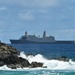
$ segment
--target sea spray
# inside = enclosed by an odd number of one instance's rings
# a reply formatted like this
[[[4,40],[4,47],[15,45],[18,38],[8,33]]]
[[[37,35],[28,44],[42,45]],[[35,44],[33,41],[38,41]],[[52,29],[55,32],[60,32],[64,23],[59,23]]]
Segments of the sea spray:
[[[47,69],[54,70],[75,70],[75,62],[74,62],[71,60],[70,59],[68,63],[68,61],[63,62],[65,61],[53,60],[55,59],[50,60],[43,57],[44,56],[40,54],[34,55],[36,56],[31,55],[25,56],[27,55],[23,52],[21,52],[19,56],[20,57],[27,59],[30,63],[34,62],[38,62],[43,63],[43,66],[47,66]]]
[[[62,70],[69,71],[67,70],[71,71],[75,71],[75,62],[74,62],[71,60],[67,61],[63,62],[65,61],[53,60],[55,59],[50,60],[45,58],[40,54],[34,55],[36,56],[31,55],[27,55],[23,52],[21,52],[19,56],[20,57],[21,57],[28,60],[30,63],[35,62],[39,62],[44,64],[42,65],[48,67],[46,68],[21,68],[13,69],[9,68],[5,65],[1,67],[0,66],[0,70],[13,70],[11,71],[17,70],[15,71],[21,70],[19,71],[28,70],[38,70],[43,69],[46,70],[44,69],[48,70],[46,69],[51,70],[55,70],[53,71],[58,70]]]
[[[7,67],[7,65],[3,65],[5,66],[0,67],[0,70],[12,70],[12,69]]]

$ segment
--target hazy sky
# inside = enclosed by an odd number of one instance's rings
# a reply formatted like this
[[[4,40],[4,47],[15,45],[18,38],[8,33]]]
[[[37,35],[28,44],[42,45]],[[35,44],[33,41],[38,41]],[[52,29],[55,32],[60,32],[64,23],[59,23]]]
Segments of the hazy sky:
[[[10,43],[9,39],[19,39],[23,34],[24,36],[25,31],[28,31],[29,34],[35,34],[38,35],[36,36],[41,35],[41,37],[44,30],[46,31],[48,36],[51,35],[55,36],[56,40],[75,40],[75,0],[0,0],[0,40],[6,43]]]

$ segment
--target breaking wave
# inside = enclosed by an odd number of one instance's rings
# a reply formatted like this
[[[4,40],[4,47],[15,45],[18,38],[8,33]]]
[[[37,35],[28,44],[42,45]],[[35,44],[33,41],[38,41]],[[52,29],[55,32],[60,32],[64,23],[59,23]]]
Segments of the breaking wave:
[[[31,70],[38,69],[43,69],[56,70],[70,70],[73,71],[71,70],[75,71],[75,62],[74,62],[71,60],[70,59],[68,63],[66,60],[66,62],[52,59],[52,60],[47,59],[45,58],[40,54],[34,55],[36,56],[30,55],[27,56],[24,52],[21,52],[19,56],[20,57],[21,57],[28,60],[30,63],[34,62],[38,62],[43,63],[43,66],[47,66],[47,68],[17,68],[17,70],[29,70],[27,69]],[[5,64],[4,66],[0,67],[0,70],[13,70],[9,68],[8,68]]]
[[[54,70],[75,70],[75,62],[74,62],[71,60],[68,61],[70,62],[65,61],[67,62],[51,59],[53,60],[49,60],[45,58],[40,54],[38,54],[34,56],[32,55],[26,56],[24,52],[21,52],[19,56],[20,57],[27,59],[30,63],[34,62],[38,62],[43,63],[43,66],[47,66],[47,69]]]

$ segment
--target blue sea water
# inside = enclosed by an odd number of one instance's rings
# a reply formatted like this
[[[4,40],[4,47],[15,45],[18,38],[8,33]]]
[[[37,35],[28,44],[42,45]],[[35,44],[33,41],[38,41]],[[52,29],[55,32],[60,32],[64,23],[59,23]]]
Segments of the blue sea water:
[[[56,71],[44,70],[32,70],[28,71],[0,71],[0,75],[75,75],[75,72],[63,71]]]
[[[50,59],[58,57],[65,56],[71,59],[75,59],[75,45],[73,44],[8,44],[12,46],[13,46],[13,47],[18,49],[19,51],[23,51],[27,54],[30,54],[37,55],[38,59],[37,60],[40,58],[41,58],[40,56],[39,58],[38,56],[39,53],[41,56],[43,56],[44,59],[42,61],[46,58],[47,59],[49,60]],[[49,68],[47,69],[42,69],[38,68],[37,70],[37,68],[31,69],[26,69],[12,70],[0,70],[0,75],[75,75],[75,63],[70,61],[71,62],[61,62],[53,60],[52,61],[47,61],[47,64],[49,62]]]
[[[53,58],[58,57],[65,56],[69,58],[75,59],[75,44],[12,44],[10,45],[16,48],[21,51],[23,51],[27,54],[34,54],[32,55],[40,54],[44,56],[45,57],[49,58]]]

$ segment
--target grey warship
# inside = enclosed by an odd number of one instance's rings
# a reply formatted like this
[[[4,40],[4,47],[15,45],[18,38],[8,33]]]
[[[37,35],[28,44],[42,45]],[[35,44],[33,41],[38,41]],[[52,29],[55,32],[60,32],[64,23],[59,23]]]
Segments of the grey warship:
[[[10,39],[11,44],[74,44],[74,41],[70,41],[66,40],[67,41],[62,40],[64,41],[60,40],[55,40],[55,37],[53,36],[48,36],[47,38],[46,34],[46,30],[45,32],[44,30],[43,37],[38,37],[34,35],[28,35],[26,30],[25,35],[21,36],[21,38],[17,40],[13,39]]]

